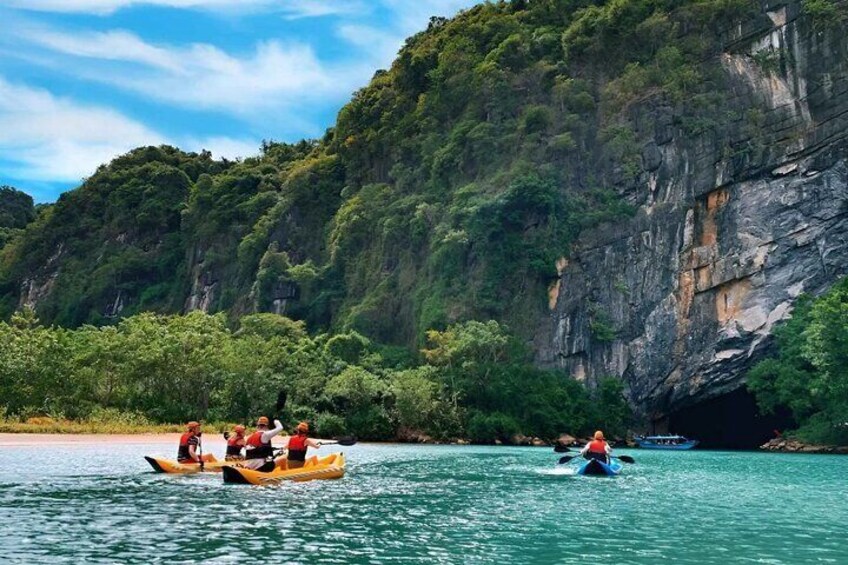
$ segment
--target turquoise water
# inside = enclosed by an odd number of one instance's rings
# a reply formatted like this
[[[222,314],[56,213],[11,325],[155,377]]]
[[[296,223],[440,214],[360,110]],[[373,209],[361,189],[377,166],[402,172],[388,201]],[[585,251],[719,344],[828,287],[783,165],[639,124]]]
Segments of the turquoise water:
[[[0,448],[0,563],[156,563],[163,562],[256,563],[663,563],[848,563],[848,457],[699,451],[679,453],[624,450],[638,461],[617,478],[579,477],[572,465],[556,466],[557,455],[547,448],[375,445],[361,444],[344,450],[348,459],[348,475],[340,481],[320,481],[267,488],[223,484],[220,475],[175,476],[152,473],[142,454],[173,455],[170,442],[145,445],[83,445]]]

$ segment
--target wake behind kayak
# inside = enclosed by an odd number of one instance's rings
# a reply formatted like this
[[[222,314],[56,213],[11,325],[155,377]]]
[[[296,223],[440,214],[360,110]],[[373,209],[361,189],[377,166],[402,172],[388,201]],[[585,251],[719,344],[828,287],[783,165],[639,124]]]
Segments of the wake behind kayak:
[[[622,464],[614,458],[609,464],[595,459],[591,459],[582,464],[579,468],[577,473],[580,475],[599,476],[615,476],[621,473]]]

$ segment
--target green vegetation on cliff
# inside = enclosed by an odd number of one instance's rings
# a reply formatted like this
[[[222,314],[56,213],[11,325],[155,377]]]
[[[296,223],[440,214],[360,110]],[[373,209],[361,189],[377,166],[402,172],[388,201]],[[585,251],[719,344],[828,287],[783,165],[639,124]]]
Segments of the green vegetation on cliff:
[[[848,277],[824,295],[814,300],[808,297],[800,300],[791,318],[775,331],[778,350],[777,357],[760,362],[748,375],[748,387],[756,396],[760,407],[769,413],[782,405],[788,407],[801,427],[796,434],[806,441],[848,445]]]
[[[507,323],[519,336],[530,337],[547,303],[547,288],[556,277],[556,259],[569,255],[576,236],[583,229],[633,214],[626,195],[645,171],[629,107],[650,96],[678,108],[681,129],[703,132],[720,127],[720,74],[716,55],[733,24],[756,13],[760,4],[747,0],[517,0],[478,5],[450,20],[433,18],[428,29],[410,38],[389,70],[378,73],[339,113],[337,124],[319,141],[294,144],[265,143],[259,156],[236,163],[212,161],[208,154],[187,154],[169,147],[137,149],[105,166],[42,213],[3,253],[0,283],[2,313],[7,317],[23,303],[34,304],[41,319],[69,327],[108,323],[144,310],[171,313],[194,309],[228,313],[233,320],[249,312],[274,311],[306,322],[311,331],[355,331],[381,342],[421,348],[426,331],[470,319],[495,319]]]
[[[0,248],[20,234],[21,230],[35,218],[35,209],[32,198],[27,194],[8,186],[0,186]]]
[[[541,371],[529,365],[527,351],[496,322],[470,322],[429,334],[431,348],[425,351],[426,364],[410,363],[355,332],[309,337],[303,324],[274,314],[255,314],[242,317],[235,332],[230,329],[224,316],[196,312],[183,316],[162,316],[146,313],[124,318],[115,326],[84,326],[74,330],[42,326],[29,309],[0,324],[0,407],[5,425],[14,420],[40,422],[32,417],[111,423],[124,422],[130,428],[198,419],[249,423],[262,414],[271,414],[279,390],[288,391],[287,420],[310,420],[321,435],[352,433],[368,439],[415,439],[425,434],[437,439],[468,437],[479,442],[510,441],[516,433],[553,439],[558,433],[584,434],[599,426],[614,434],[625,434],[628,413],[618,380],[604,381],[593,397],[578,383],[560,374]]]

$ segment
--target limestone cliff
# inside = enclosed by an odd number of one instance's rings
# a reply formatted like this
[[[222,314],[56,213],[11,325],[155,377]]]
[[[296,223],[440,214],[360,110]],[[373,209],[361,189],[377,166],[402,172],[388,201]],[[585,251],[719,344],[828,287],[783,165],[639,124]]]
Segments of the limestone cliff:
[[[791,314],[794,300],[802,293],[818,294],[848,272],[848,41],[844,26],[820,24],[802,16],[800,3],[763,2],[763,17],[729,32],[719,59],[727,85],[723,106],[726,122],[708,133],[692,136],[679,127],[675,109],[659,98],[644,100],[627,113],[641,143],[643,172],[637,182],[618,188],[639,210],[633,219],[584,234],[552,290],[550,318],[537,333],[538,361],[545,366],[560,367],[590,384],[603,375],[618,375],[626,381],[631,401],[647,416],[654,419],[741,387],[747,369],[768,350],[773,326]]]

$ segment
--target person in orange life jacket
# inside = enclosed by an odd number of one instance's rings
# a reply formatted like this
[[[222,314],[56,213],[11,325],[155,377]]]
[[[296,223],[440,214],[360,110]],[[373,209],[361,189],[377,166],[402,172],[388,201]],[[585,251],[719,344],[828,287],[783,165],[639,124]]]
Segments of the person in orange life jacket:
[[[198,452],[200,445],[200,440],[202,433],[200,424],[196,421],[192,421],[187,424],[187,432],[181,435],[177,457],[178,463],[200,463],[201,458]],[[214,461],[212,454],[204,454],[202,458],[204,462]]]
[[[610,457],[612,453],[612,449],[605,440],[604,435],[602,431],[596,431],[594,435],[594,439],[588,443],[580,452],[583,457],[587,459],[596,459],[605,463],[609,463]]]
[[[307,449],[310,447],[317,449],[322,445],[315,440],[308,437],[309,427],[306,422],[300,422],[296,428],[296,434],[289,437],[287,445],[288,450],[287,457],[287,468],[290,469],[303,467],[306,457]]]
[[[284,457],[277,458],[277,460],[269,461],[273,456],[273,449],[271,442],[273,437],[284,431],[282,425],[279,420],[274,420],[275,427],[269,430],[269,419],[263,416],[258,419],[256,431],[247,438],[245,442],[245,460],[243,466],[250,469],[264,471],[269,471],[273,469],[278,461],[285,461]]]
[[[245,436],[245,427],[241,425],[237,425],[234,429],[234,434],[227,439],[227,447],[225,459],[227,461],[241,461],[245,459],[242,453],[246,443]]]

